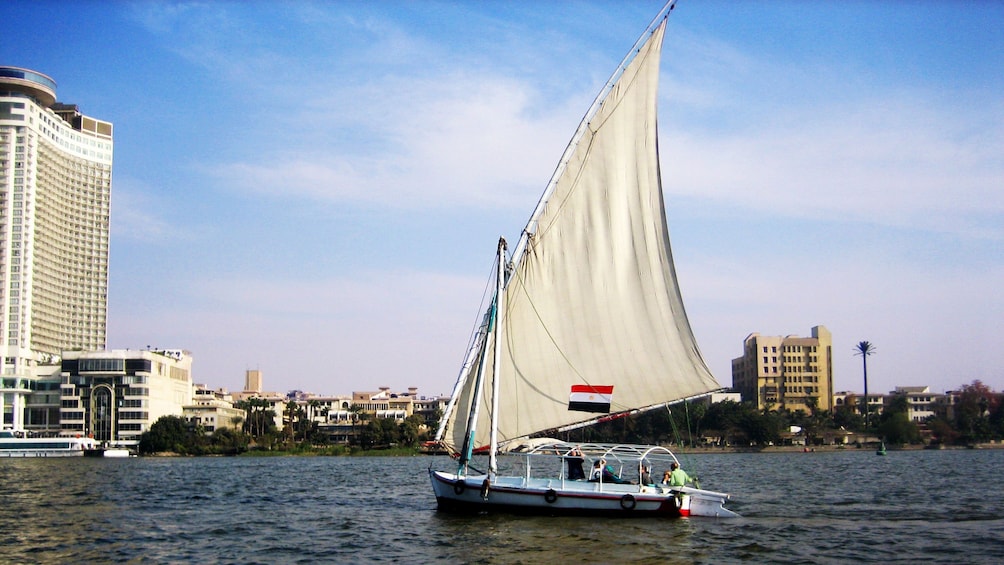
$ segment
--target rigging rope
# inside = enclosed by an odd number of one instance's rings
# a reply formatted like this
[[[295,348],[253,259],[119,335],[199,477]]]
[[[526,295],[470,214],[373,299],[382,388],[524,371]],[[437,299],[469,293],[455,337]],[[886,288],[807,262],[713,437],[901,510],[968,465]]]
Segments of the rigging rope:
[[[675,445],[682,450],[684,445],[671,410],[670,405],[666,406],[673,433],[673,435],[676,440]],[[684,402],[686,413],[688,431],[688,435],[691,439],[691,444],[693,443],[692,438],[692,433],[689,412],[689,402]],[[689,464],[689,458],[684,458],[682,453],[678,453],[678,459],[682,468],[686,471],[688,468],[693,469]],[[697,488],[701,487],[696,477],[692,473],[691,475],[694,479],[694,483]],[[687,464],[683,464],[685,459],[687,460]]]

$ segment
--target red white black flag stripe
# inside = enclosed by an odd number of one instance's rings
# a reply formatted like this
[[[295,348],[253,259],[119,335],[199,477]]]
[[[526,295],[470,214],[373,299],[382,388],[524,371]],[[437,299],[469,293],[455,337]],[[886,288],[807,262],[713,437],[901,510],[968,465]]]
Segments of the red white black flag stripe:
[[[570,393],[568,409],[571,411],[578,411],[598,413],[610,413],[613,385],[572,385]]]

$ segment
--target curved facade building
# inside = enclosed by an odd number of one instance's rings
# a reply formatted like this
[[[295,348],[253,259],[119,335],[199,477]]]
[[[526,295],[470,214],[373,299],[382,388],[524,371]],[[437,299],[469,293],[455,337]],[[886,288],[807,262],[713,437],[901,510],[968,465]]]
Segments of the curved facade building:
[[[0,399],[3,410],[3,425],[18,428],[30,423],[18,421],[24,411],[14,404],[28,392],[32,366],[54,362],[64,349],[100,350],[106,346],[106,332],[110,203],[113,145],[112,124],[80,114],[77,106],[56,102],[56,82],[48,76],[28,69],[0,66],[0,307],[0,359],[4,393],[14,390],[15,394]]]

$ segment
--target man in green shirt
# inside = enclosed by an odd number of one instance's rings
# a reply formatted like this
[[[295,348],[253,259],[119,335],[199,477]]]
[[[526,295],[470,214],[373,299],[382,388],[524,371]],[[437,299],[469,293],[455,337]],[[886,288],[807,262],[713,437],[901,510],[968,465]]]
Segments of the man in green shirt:
[[[688,483],[692,483],[693,479],[681,468],[677,462],[673,462],[671,465],[671,471],[669,474],[669,486],[684,486]]]

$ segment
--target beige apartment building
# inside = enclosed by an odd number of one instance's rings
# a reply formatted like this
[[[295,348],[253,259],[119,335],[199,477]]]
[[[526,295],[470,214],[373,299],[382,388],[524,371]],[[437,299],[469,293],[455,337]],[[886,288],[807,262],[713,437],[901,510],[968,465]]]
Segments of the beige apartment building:
[[[219,429],[224,428],[238,429],[245,416],[245,412],[239,408],[235,408],[233,396],[224,388],[211,389],[202,384],[195,384],[194,389],[194,395],[190,403],[182,406],[182,416],[186,421],[201,427],[206,433],[212,433]]]
[[[785,336],[763,336],[758,333],[751,333],[744,341],[744,354],[732,360],[733,388],[741,394],[743,400],[756,402],[758,409],[778,409],[811,411],[813,407],[825,410],[832,409],[833,387],[832,360],[832,336],[826,328],[822,325],[811,328],[811,337]]]

